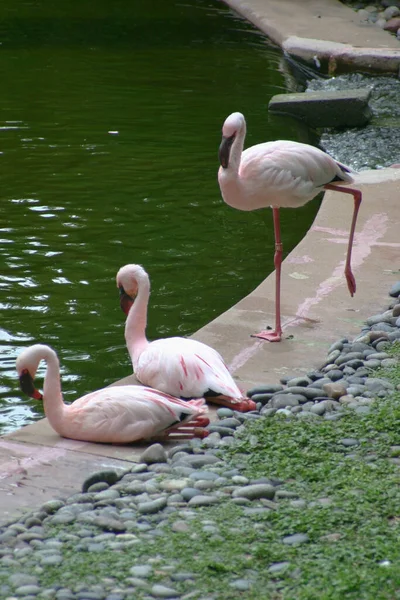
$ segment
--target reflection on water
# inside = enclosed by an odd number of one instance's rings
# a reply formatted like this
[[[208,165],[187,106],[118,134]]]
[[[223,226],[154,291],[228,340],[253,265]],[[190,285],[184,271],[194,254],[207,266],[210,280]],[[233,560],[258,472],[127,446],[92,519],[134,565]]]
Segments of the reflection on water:
[[[128,375],[131,369],[123,338],[124,320],[115,283],[116,270],[127,262],[142,263],[151,276],[152,290],[148,332],[150,338],[176,334],[189,335],[250,292],[273,266],[273,227],[267,232],[259,215],[231,210],[221,200],[216,180],[218,147],[223,120],[231,111],[242,110],[248,120],[248,145],[267,140],[300,137],[294,125],[282,130],[282,121],[266,121],[269,97],[285,90],[278,66],[280,56],[261,35],[230,12],[222,3],[205,0],[189,3],[138,0],[132,3],[82,0],[78,5],[40,0],[36,2],[3,0],[0,7],[1,26],[0,163],[1,167],[0,232],[0,334],[0,431],[7,432],[43,416],[40,404],[20,396],[14,362],[22,347],[37,342],[52,344],[60,357],[66,401]],[[283,214],[283,233],[286,252],[302,237],[316,209],[316,203]]]

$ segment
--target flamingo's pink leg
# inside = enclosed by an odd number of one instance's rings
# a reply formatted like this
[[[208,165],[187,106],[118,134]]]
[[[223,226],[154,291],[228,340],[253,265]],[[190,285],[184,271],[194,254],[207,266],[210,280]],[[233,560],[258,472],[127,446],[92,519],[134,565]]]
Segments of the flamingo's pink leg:
[[[150,438],[153,441],[173,441],[183,439],[190,439],[194,437],[198,437],[203,438],[208,436],[209,432],[203,428],[210,424],[208,417],[200,416],[191,421],[177,424],[166,429],[161,433]]]
[[[350,230],[347,254],[346,262],[344,271],[350,295],[353,296],[356,290],[356,284],[354,276],[351,269],[351,257],[355,230],[358,213],[362,199],[361,191],[347,188],[336,185],[327,184],[324,188],[334,191],[341,191],[341,192],[353,195],[354,201],[354,207],[352,221]]]
[[[277,342],[281,341],[282,333],[281,321],[280,298],[281,276],[281,270],[283,247],[281,240],[279,212],[279,208],[272,206],[275,240],[275,250],[274,261],[276,277],[275,300],[275,327],[274,331],[264,330],[257,334],[253,334],[252,337],[255,337],[272,342]]]

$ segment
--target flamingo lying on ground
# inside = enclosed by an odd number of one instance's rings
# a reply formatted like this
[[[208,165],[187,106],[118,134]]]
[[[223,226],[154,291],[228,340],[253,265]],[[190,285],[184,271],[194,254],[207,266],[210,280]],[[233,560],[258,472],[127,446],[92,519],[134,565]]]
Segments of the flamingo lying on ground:
[[[154,389],[133,385],[107,387],[90,393],[78,399],[70,405],[63,404],[58,357],[53,349],[45,345],[37,344],[25,349],[17,358],[16,366],[22,391],[32,398],[43,401],[45,414],[54,430],[63,437],[90,442],[117,443],[128,443],[144,439],[151,439],[163,441],[196,437],[205,437],[209,434],[203,427],[209,424],[209,419],[204,416],[208,409],[203,398],[185,402]],[[46,361],[47,367],[44,383],[43,396],[34,386],[34,379],[40,360]]]
[[[352,297],[356,290],[356,283],[351,268],[351,254],[358,211],[362,198],[361,191],[337,185],[341,182],[348,184],[353,182],[350,168],[336,161],[324,152],[310,145],[284,140],[258,144],[243,151],[246,129],[245,117],[237,111],[225,120],[222,130],[223,137],[219,150],[220,165],[218,179],[224,201],[229,205],[242,211],[249,211],[272,206],[275,238],[275,250],[274,263],[276,272],[275,319],[275,331],[263,331],[253,336],[273,342],[281,341],[282,332],[280,308],[280,289],[282,254],[283,250],[280,231],[279,207],[298,207],[304,205],[325,189],[351,194],[354,199],[354,210],[350,231],[345,269],[345,274],[349,291]]]
[[[150,293],[150,281],[147,273],[140,265],[129,264],[122,267],[117,273],[116,280],[120,293],[121,308],[127,316],[125,328],[125,338],[135,374],[140,382],[175,396],[186,399],[203,397],[212,402],[226,406],[242,412],[253,410],[257,407],[254,402],[244,397],[229,372],[221,356],[217,351],[201,342],[181,337],[165,338],[150,342],[146,339],[147,312]]]

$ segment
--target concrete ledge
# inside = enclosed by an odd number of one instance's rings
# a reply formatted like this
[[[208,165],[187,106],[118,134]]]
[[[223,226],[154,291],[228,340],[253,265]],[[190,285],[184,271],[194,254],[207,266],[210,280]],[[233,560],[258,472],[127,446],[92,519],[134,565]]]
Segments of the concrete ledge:
[[[373,114],[367,104],[372,90],[364,89],[355,89],[357,90],[297,93],[276,95],[270,100],[268,108],[271,113],[288,115],[303,120],[309,127],[360,127],[366,125]]]
[[[287,0],[283,2],[278,0],[223,0],[232,8],[251,22],[291,55],[309,62],[322,71],[332,75],[341,70],[359,70],[398,73],[400,64],[400,44],[396,37],[372,24],[363,22],[362,18],[355,11],[336,0]]]

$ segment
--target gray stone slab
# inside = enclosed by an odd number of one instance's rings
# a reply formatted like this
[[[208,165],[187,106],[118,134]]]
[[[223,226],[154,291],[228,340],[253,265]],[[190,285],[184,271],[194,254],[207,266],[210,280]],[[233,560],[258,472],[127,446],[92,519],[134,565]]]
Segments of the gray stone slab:
[[[367,124],[372,115],[368,102],[371,93],[370,89],[352,89],[354,90],[311,92],[284,94],[275,95],[269,102],[269,112],[277,114],[285,114],[302,120],[312,127],[360,127]]]

